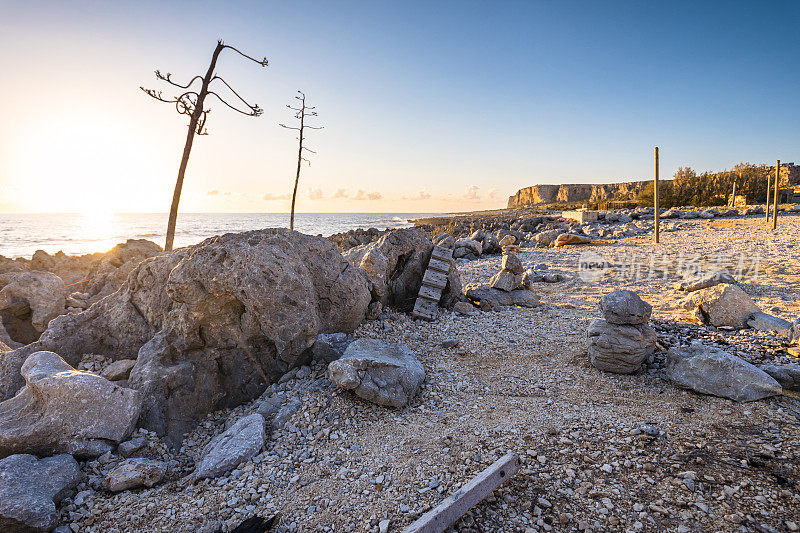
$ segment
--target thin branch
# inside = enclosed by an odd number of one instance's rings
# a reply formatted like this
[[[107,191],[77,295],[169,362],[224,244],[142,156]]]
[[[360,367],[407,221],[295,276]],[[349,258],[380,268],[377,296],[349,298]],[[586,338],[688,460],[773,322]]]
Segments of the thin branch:
[[[304,125],[305,130],[306,129],[319,130],[324,129],[324,127],[317,127],[306,125]]]
[[[317,152],[308,148],[304,146],[303,149],[304,150],[306,150],[311,153],[316,154]]]
[[[214,76],[211,81],[213,81],[217,79],[221,81],[238,99],[248,107],[254,110],[258,108],[258,104],[250,104],[229,85],[223,78],[218,76]],[[210,94],[215,94],[218,98],[222,99],[220,96],[213,93]]]
[[[157,91],[153,89],[148,89],[141,86],[140,85],[140,89],[148,95],[157,100],[167,103],[174,103],[178,101],[177,99],[169,100],[165,99],[162,95],[162,91]]]
[[[261,115],[264,111],[256,105],[251,106],[247,105],[250,109],[250,111],[244,111],[232,105],[226,101],[219,95],[214,92],[210,91],[207,93],[210,97],[212,95],[216,97],[221,102],[231,109],[240,113],[248,116],[252,116],[256,117]]]
[[[161,74],[160,70],[156,70],[155,73],[157,79],[165,81],[172,85],[180,88],[187,89],[198,79],[203,80],[202,76],[198,75],[191,79],[185,86],[177,83],[171,80],[171,73],[167,73],[166,75]]]
[[[291,127],[287,126],[284,124],[280,123],[279,126],[280,126],[287,129],[300,131],[300,128],[295,127]]]
[[[262,60],[258,60],[242,52],[234,47],[228,45],[224,45],[224,48],[228,48],[236,52],[242,56],[258,64],[263,67],[268,66],[268,60],[265,56]],[[221,42],[220,40],[220,44],[222,44]]]

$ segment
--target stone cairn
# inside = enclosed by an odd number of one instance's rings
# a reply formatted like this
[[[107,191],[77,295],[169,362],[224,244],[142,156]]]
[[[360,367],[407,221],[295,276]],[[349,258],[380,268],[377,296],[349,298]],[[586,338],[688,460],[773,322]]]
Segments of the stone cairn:
[[[587,350],[591,364],[600,370],[623,374],[629,374],[637,371],[644,360],[655,352],[656,333],[648,324],[653,307],[630,290],[616,290],[602,297],[598,305],[605,318],[593,320],[587,331],[588,343]]]
[[[513,290],[525,288],[525,270],[521,260],[515,255],[520,247],[514,244],[516,238],[511,235],[506,235],[499,243],[502,249],[502,256],[501,271],[494,275],[489,282],[490,287],[508,292]]]

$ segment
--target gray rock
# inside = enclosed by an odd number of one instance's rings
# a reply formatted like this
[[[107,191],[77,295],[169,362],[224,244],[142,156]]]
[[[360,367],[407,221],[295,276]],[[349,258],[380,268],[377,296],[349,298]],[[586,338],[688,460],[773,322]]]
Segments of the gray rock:
[[[56,354],[51,352],[37,352],[28,358],[21,369],[26,385],[15,397],[0,403],[0,457],[18,453],[45,455],[68,453],[81,457],[99,456],[126,439],[133,431],[139,415],[141,401],[137,391],[120,387],[94,373],[75,370]]]
[[[761,312],[755,312],[747,319],[747,325],[752,328],[760,331],[769,332],[774,332],[786,337],[790,337],[792,330],[792,323],[786,320]]]
[[[458,339],[447,339],[442,342],[442,347],[446,349],[454,348],[459,346],[462,342]]]
[[[603,296],[600,300],[599,305],[601,311],[606,321],[612,324],[626,325],[647,323],[650,318],[652,311],[652,306],[640,298],[635,292],[628,290],[617,290]]]
[[[489,286],[496,289],[509,292],[522,286],[524,277],[523,275],[516,275],[507,270],[502,270],[498,272],[490,279]]]
[[[285,399],[285,395],[281,394],[267,398],[260,402],[256,409],[257,413],[262,415],[265,421],[266,427],[271,427],[276,416],[281,409],[281,405]]]
[[[101,376],[111,381],[128,380],[131,371],[136,364],[136,360],[130,359],[121,359],[111,363],[101,371]]]
[[[117,449],[117,451],[121,456],[125,457],[129,457],[144,448],[147,443],[147,439],[143,436],[137,437],[120,443]]]
[[[751,364],[722,350],[704,345],[696,340],[688,349],[670,348],[667,358],[667,372],[669,377],[676,385],[702,393],[713,395],[737,401],[752,401],[782,393],[781,385],[767,373]]]
[[[737,281],[728,272],[722,272],[703,277],[695,277],[684,281],[679,284],[677,288],[679,291],[692,292],[708,288],[721,284],[737,284]]]
[[[525,270],[521,261],[516,254],[510,253],[506,254],[503,254],[501,265],[502,270],[510,271],[513,274],[522,274]]]
[[[57,504],[66,497],[70,495],[81,479],[79,465],[71,455],[64,454],[39,460],[34,455],[20,454],[0,459],[0,531],[7,533],[49,532],[58,524]]]
[[[783,389],[795,391],[800,391],[800,364],[792,364],[782,365],[769,364],[759,367],[765,372],[775,379],[782,387]]]
[[[750,298],[738,285],[722,284],[693,292],[684,302],[684,307],[695,312],[702,322],[716,327],[725,326],[737,328],[746,328],[748,320],[752,314],[761,311]]]
[[[587,350],[591,364],[596,368],[605,371],[624,374],[632,373],[638,370],[645,359],[654,353],[656,338],[656,332],[647,324],[613,324],[603,319],[592,320],[587,332],[588,345]]]
[[[432,240],[433,244],[444,248],[453,249],[455,242],[455,238],[449,233],[443,233],[434,236]]]
[[[508,292],[496,289],[484,284],[467,285],[466,295],[468,299],[479,304],[482,309],[488,310],[493,307],[506,306],[537,307],[541,305],[541,301],[537,295],[528,289],[519,289]]]
[[[279,409],[273,419],[271,426],[273,430],[277,430],[282,429],[291,418],[295,414],[302,408],[302,401],[297,397],[293,397],[287,404]]]
[[[403,343],[387,343],[376,339],[362,338],[355,341],[348,347],[342,358],[330,364],[328,370],[331,381],[342,388],[354,391],[356,395],[379,405],[394,407],[402,407],[417,394],[425,377],[425,370],[414,354]]]
[[[312,349],[312,356],[314,361],[329,363],[340,358],[346,349],[353,340],[353,336],[343,333],[322,333],[317,336]]]
[[[560,229],[555,229],[544,231],[539,233],[534,236],[533,241],[540,246],[548,246],[554,242],[558,237],[560,235],[566,232],[566,230]]]
[[[259,414],[255,413],[241,419],[223,433],[215,437],[205,448],[192,478],[196,481],[205,478],[213,478],[224,474],[234,469],[241,463],[250,459],[260,452],[266,440],[265,423],[264,418]]]
[[[164,462],[141,458],[124,460],[118,465],[104,478],[103,483],[104,488],[113,492],[118,492],[143,487],[151,487],[158,483],[164,478],[167,469]]]
[[[468,316],[476,314],[479,312],[471,303],[465,302],[457,302],[454,306],[453,311],[458,314]]]
[[[575,245],[588,244],[592,242],[591,238],[587,236],[571,234],[567,233],[563,233],[557,237],[553,243],[555,247],[560,247],[570,245]]]
[[[66,287],[62,279],[50,272],[33,271],[29,272],[16,272],[0,275],[5,278],[0,286],[4,285],[0,291],[0,315],[6,331],[12,340],[26,344],[35,341],[46,328],[52,319],[65,313]]]
[[[797,318],[793,323],[792,328],[790,332],[789,339],[789,343],[800,344],[800,318]]]
[[[482,254],[483,250],[482,242],[478,240],[470,239],[462,239],[455,242],[454,246],[455,250],[461,249],[465,249],[467,253],[471,254],[477,257]]]

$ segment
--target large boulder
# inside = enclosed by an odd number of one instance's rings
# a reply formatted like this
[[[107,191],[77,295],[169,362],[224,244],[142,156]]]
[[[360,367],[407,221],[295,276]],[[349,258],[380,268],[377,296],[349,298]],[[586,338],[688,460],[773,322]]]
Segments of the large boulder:
[[[462,239],[455,242],[453,256],[455,258],[461,258],[473,260],[478,258],[483,253],[483,246],[481,241],[473,239]]]
[[[384,306],[390,306],[403,311],[412,311],[433,249],[433,242],[421,231],[411,228],[407,228],[389,232],[373,243],[351,249],[343,255],[353,265],[359,267],[368,273],[373,285],[373,297]],[[446,286],[439,304],[450,309],[461,295],[461,280],[455,264],[452,260]]]
[[[28,358],[20,370],[27,384],[12,398],[0,403],[0,457],[22,453],[45,455],[68,453],[81,457],[99,456],[129,437],[135,427],[140,411],[140,400],[137,391],[120,387],[93,373],[75,370],[56,354],[51,352],[37,352]]]
[[[241,463],[250,459],[260,452],[264,445],[266,439],[265,418],[260,414],[254,413],[239,420],[223,433],[213,438],[204,450],[193,475],[194,480],[217,477],[231,471]]]
[[[747,323],[752,314],[761,311],[752,300],[739,286],[730,284],[720,284],[715,286],[693,292],[684,303],[685,308],[694,312],[702,322],[716,327],[725,326],[737,328],[744,328],[749,327]]]
[[[533,237],[533,241],[537,244],[542,247],[548,246],[554,242],[562,234],[566,233],[566,230],[562,229],[553,229],[540,232]]]
[[[792,332],[793,324],[790,322],[781,318],[762,312],[755,312],[748,318],[747,323],[748,326],[759,331],[770,332],[774,332],[789,339]]]
[[[553,245],[556,247],[560,247],[570,245],[574,245],[587,244],[592,242],[592,239],[590,237],[583,235],[579,235],[567,233],[559,234],[555,240]]]
[[[196,245],[146,259],[137,265],[119,290],[81,313],[57,318],[37,343],[0,356],[0,398],[8,397],[19,388],[18,372],[22,361],[32,351],[47,349],[58,352],[69,362],[76,365],[84,353],[102,354],[115,360],[136,358],[137,362],[130,375],[129,386],[140,390],[144,402],[139,425],[167,436],[174,445],[210,411],[237,405],[259,396],[271,382],[312,356],[309,349],[320,332],[351,332],[362,322],[371,299],[369,277],[364,271],[348,264],[330,241],[278,228],[217,236]]]
[[[652,306],[640,298],[635,292],[628,290],[617,290],[603,296],[600,300],[599,305],[601,311],[606,321],[612,324],[624,325],[639,324],[647,323],[650,318],[652,311]]]
[[[779,382],[784,390],[800,391],[800,364],[790,364],[782,365],[768,364],[761,366],[761,369]]]
[[[670,348],[667,357],[667,372],[669,377],[676,385],[705,394],[713,395],[737,401],[753,401],[782,393],[781,385],[767,373],[751,364],[722,350],[695,341],[688,349]]]
[[[602,319],[595,319],[590,325],[587,332],[588,345],[587,350],[591,365],[601,370],[615,373],[626,374],[636,372],[646,358],[654,353],[657,335],[654,330],[647,324],[614,324]]]
[[[377,404],[390,407],[402,407],[417,394],[425,377],[424,368],[414,354],[402,343],[387,343],[378,339],[361,338],[350,344],[341,358],[331,363],[327,369],[332,382],[345,389],[352,390],[360,397]]]
[[[10,338],[15,341],[27,344],[35,341],[48,326],[49,322],[56,317],[65,313],[65,303],[67,291],[63,280],[52,273],[40,271],[12,273],[3,275],[6,279],[3,287],[0,291],[0,317]]]
[[[69,453],[41,459],[29,454],[19,454],[0,459],[0,530],[4,533],[18,533],[49,532],[58,524],[58,513],[55,505],[71,494],[81,479],[80,467],[76,461]]]

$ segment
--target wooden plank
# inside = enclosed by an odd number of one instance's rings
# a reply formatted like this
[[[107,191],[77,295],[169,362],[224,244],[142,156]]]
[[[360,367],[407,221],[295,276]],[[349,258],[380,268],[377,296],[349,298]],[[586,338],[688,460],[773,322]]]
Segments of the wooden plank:
[[[418,318],[422,318],[428,320],[435,320],[438,309],[438,301],[430,300],[426,298],[419,297],[416,301],[412,315]]]
[[[423,284],[442,289],[446,288],[447,282],[447,275],[444,273],[435,270],[429,269],[424,274],[422,282]]]
[[[453,250],[445,248],[438,246],[434,246],[432,253],[432,257],[434,257],[441,260],[448,261],[452,258]]]
[[[421,285],[418,296],[424,298],[437,301],[438,302],[441,298],[441,289],[425,285]]]
[[[450,263],[451,262],[436,258],[432,256],[430,259],[428,266],[428,269],[433,269],[445,273],[449,273],[450,269]]]
[[[483,471],[479,475],[449,496],[433,509],[429,511],[403,530],[403,533],[441,533],[513,475],[520,469],[521,461],[516,453],[510,452]]]

